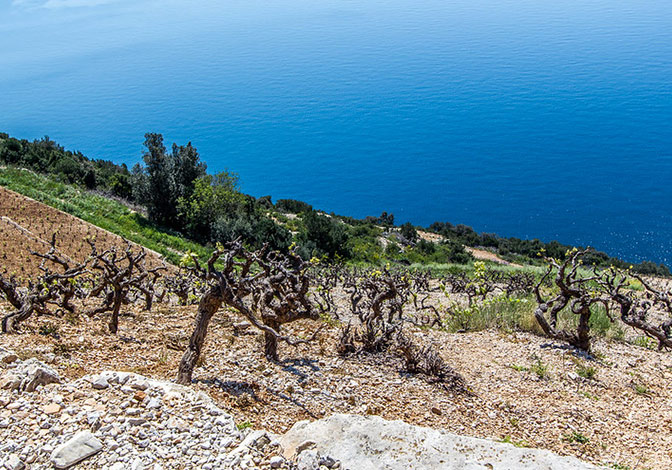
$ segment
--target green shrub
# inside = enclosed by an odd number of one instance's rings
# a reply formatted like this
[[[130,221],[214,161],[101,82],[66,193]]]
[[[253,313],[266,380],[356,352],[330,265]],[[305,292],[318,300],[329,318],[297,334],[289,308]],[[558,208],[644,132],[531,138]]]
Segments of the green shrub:
[[[311,205],[302,201],[291,199],[280,199],[275,202],[275,207],[278,211],[286,213],[291,213],[298,214],[311,212],[314,209]]]
[[[531,371],[536,374],[538,378],[542,379],[546,379],[550,377],[549,366],[543,362],[539,357],[532,365],[530,368]]]
[[[593,366],[589,366],[579,365],[576,370],[577,374],[582,377],[591,380],[595,379],[597,372],[596,368]]]

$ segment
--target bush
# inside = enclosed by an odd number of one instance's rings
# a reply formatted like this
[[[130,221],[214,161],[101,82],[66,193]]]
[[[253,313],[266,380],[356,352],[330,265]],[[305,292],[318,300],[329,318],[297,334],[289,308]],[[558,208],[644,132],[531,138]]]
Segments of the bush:
[[[344,224],[337,222],[326,216],[321,215],[314,211],[311,211],[304,215],[303,220],[304,227],[298,237],[300,248],[299,252],[304,259],[309,259],[315,256],[319,258],[325,255],[331,259],[336,257],[349,258],[350,254],[348,247],[349,234]]]
[[[214,222],[211,228],[213,242],[229,242],[241,237],[244,243],[256,249],[262,248],[260,247],[267,243],[271,249],[286,252],[291,243],[291,233],[285,228],[280,226],[270,219],[266,217],[253,217],[242,214],[238,214],[231,216],[221,216]]]
[[[311,212],[313,209],[311,205],[302,201],[291,199],[280,199],[276,201],[275,207],[278,211],[286,213],[293,213],[298,214]]]

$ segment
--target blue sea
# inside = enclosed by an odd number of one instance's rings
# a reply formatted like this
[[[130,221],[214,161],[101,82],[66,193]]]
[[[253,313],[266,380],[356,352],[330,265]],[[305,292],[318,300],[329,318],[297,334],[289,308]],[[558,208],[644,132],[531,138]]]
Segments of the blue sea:
[[[141,159],[144,132],[162,132],[169,144],[193,142],[212,171],[231,169],[240,175],[242,189],[252,195],[302,199],[325,211],[358,217],[393,212],[397,221],[424,225],[444,220],[503,235],[592,246],[632,261],[672,262],[672,2],[657,0],[246,0],[217,1],[5,0],[0,1],[0,130],[21,138],[49,137],[88,156],[133,164]]]

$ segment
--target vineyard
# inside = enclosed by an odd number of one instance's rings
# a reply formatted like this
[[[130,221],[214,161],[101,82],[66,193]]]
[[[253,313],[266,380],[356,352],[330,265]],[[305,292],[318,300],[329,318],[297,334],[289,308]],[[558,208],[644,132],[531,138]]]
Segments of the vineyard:
[[[253,251],[239,240],[219,245],[205,257],[193,252],[180,253],[180,267],[164,263],[157,253],[33,200],[0,187],[0,239],[3,268],[0,272],[2,343],[26,357],[36,356],[53,363],[63,375],[75,378],[91,372],[110,368],[170,379],[207,391],[235,414],[238,421],[282,432],[298,420],[318,418],[336,412],[371,414],[482,437],[494,437],[518,446],[541,447],[619,468],[668,468],[672,462],[670,434],[672,359],[666,350],[672,346],[672,295],[667,281],[642,277],[627,270],[593,268],[582,264],[584,251],[569,251],[564,260],[548,258],[546,269],[521,268],[476,262],[464,269],[440,273],[400,266],[360,267],[302,259],[293,251],[283,254],[264,247]]]
[[[2,261],[2,273],[12,274],[25,280],[40,274],[39,265],[30,252],[42,252],[49,249],[52,236],[56,235],[59,254],[72,261],[80,263],[86,260],[89,254],[89,247],[87,240],[95,240],[98,246],[105,249],[116,246],[124,246],[125,242],[121,237],[46,205],[4,188],[0,187],[0,257]],[[148,263],[153,266],[162,265],[162,258],[158,253],[148,252]]]
[[[194,252],[204,256],[209,251],[203,246],[185,239],[179,235],[162,230],[150,224],[144,216],[122,203],[104,196],[81,190],[74,186],[55,181],[49,178],[26,170],[0,167],[0,186],[9,191],[11,199],[8,203],[0,202],[8,205],[7,210],[14,210],[14,218],[23,220],[26,225],[42,224],[41,214],[60,214],[60,218],[66,215],[75,216],[67,220],[78,226],[82,226],[82,221],[88,222],[87,229],[97,230],[102,228],[101,236],[108,236],[110,232],[157,253],[176,265],[185,252]],[[30,207],[38,217],[32,220],[24,215]],[[1,215],[12,218],[12,215],[3,212]]]

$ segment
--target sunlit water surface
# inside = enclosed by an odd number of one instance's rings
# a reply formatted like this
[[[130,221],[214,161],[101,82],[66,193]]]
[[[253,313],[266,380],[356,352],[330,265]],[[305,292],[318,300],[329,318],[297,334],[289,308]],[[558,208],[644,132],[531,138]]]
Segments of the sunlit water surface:
[[[303,199],[324,210],[359,217],[393,211],[397,220],[426,225],[436,220],[468,224],[479,231],[589,245],[632,260],[672,261],[672,35],[672,3],[658,0],[360,0],[247,0],[183,2],[157,1],[16,0],[0,3],[0,130],[30,140],[46,135],[89,156],[133,164],[140,159],[144,132],[163,132],[169,143],[192,141],[213,171],[228,168],[240,173],[243,189],[253,195]]]

